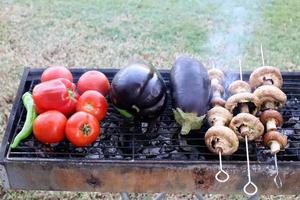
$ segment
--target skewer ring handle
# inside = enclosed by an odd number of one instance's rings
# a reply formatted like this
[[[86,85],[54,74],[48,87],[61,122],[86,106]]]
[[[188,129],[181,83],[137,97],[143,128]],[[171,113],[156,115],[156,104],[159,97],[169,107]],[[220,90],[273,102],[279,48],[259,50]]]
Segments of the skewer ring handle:
[[[218,182],[224,183],[224,182],[228,181],[229,177],[229,174],[225,171],[222,169],[221,170],[220,169],[218,173],[216,173],[215,178]],[[222,174],[226,175],[225,176],[225,178],[220,178],[218,177]]]
[[[248,180],[248,182],[244,187],[243,189],[244,193],[250,196],[255,195],[256,194],[258,189],[256,185],[250,180],[249,182]],[[247,188],[251,187],[251,185],[254,189],[254,191],[252,192],[248,192]]]

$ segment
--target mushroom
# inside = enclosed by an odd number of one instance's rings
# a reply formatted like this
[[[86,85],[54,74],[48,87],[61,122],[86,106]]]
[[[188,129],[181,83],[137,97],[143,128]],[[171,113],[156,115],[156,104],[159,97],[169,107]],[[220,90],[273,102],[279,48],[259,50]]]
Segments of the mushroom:
[[[254,140],[262,135],[264,131],[264,127],[262,123],[260,122],[258,118],[248,113],[241,113],[237,115],[236,115],[231,121],[229,126],[237,135],[239,139],[244,139],[246,135],[248,138],[248,140]]]
[[[258,98],[253,94],[248,92],[243,92],[245,93],[239,93],[234,95],[229,98],[228,99],[225,105],[225,108],[229,110],[233,115],[235,115],[239,113],[249,113],[255,115],[258,111],[260,107],[260,102]]]
[[[220,125],[223,126],[229,124],[232,118],[232,114],[226,109],[220,106],[216,106],[214,107],[208,111],[207,115],[208,117],[208,121],[211,126],[216,126]]]
[[[223,95],[224,91],[224,88],[221,84],[217,83],[213,83],[215,84],[211,84],[211,87],[214,93],[217,92],[218,92],[219,96]]]
[[[222,96],[224,92],[224,88],[220,83],[222,80],[224,76],[223,72],[221,70],[215,69],[213,69],[209,71],[209,76],[211,80],[211,84],[212,94],[212,99],[211,103],[215,106],[216,105],[224,106],[225,105],[225,101],[222,98]]]
[[[213,106],[225,106],[226,101],[220,97],[215,97],[217,98],[212,98],[211,103]]]
[[[255,89],[256,88],[263,85],[273,85],[279,88],[281,88],[283,84],[283,81],[282,76],[279,69],[275,67],[269,66],[263,66],[256,69],[252,72],[250,76],[249,81],[251,88]]]
[[[270,109],[271,110],[266,110],[261,114],[260,119],[262,123],[266,126],[266,130],[267,132],[276,130],[277,128],[283,124],[283,118],[281,114],[278,111]]]
[[[211,81],[212,84],[216,83],[220,83],[224,78],[224,73],[219,69],[217,69],[213,68],[215,69],[210,69],[208,72],[208,76]]]
[[[223,126],[212,126],[212,127],[208,129],[205,135],[205,142],[210,151],[216,153],[217,155],[220,151],[222,155],[230,155],[237,151],[239,145],[239,141],[236,135],[230,128]]]
[[[258,97],[259,101],[260,99],[262,109],[276,109],[282,107],[285,103],[287,99],[287,97],[285,93],[283,92],[277,87],[273,85],[263,85],[256,89],[253,94]]]
[[[250,85],[246,82],[241,80],[237,80],[230,84],[229,88],[228,88],[230,93],[234,95],[235,94],[245,92],[251,92],[251,90]]]
[[[273,154],[275,154],[279,152],[279,151],[284,149],[287,144],[287,136],[284,135],[277,131],[268,131],[264,136],[263,140],[265,145],[269,147],[270,147],[272,155]]]

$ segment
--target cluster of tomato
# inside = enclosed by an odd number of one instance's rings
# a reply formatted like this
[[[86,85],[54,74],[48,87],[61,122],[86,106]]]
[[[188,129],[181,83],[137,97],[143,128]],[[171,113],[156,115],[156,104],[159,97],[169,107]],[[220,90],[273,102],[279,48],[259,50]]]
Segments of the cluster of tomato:
[[[39,115],[35,120],[33,124],[33,132],[36,139],[43,143],[48,144],[60,142],[66,137],[72,144],[78,147],[86,146],[94,142],[101,133],[100,122],[106,115],[108,104],[104,96],[109,92],[110,85],[108,79],[104,74],[98,71],[89,71],[83,74],[79,79],[76,86],[73,82],[73,77],[71,72],[65,67],[49,67],[42,74],[40,83],[34,87],[32,94],[36,111]]]

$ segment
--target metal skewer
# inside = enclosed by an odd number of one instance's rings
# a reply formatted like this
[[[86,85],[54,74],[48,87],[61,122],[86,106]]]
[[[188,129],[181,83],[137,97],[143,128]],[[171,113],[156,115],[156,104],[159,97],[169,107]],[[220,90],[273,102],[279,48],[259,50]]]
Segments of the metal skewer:
[[[229,174],[225,171],[223,170],[222,165],[222,155],[221,150],[217,151],[219,152],[219,164],[220,164],[218,173],[216,173],[215,178],[217,181],[222,183],[226,182],[229,178]],[[226,178],[222,179],[218,177],[222,174],[226,176],[224,177]]]
[[[240,80],[243,81],[242,74],[242,68],[241,59],[239,59],[239,63],[240,75]]]
[[[215,178],[217,181],[223,183],[229,180],[229,175],[224,169],[223,171],[222,162],[222,150],[220,149],[218,150],[219,158],[219,171],[216,173]],[[212,68],[215,69],[216,67],[215,61],[213,59],[212,61]],[[220,177],[225,177],[223,178]]]
[[[281,188],[283,184],[282,185],[282,181],[279,175],[279,172],[277,162],[277,155],[275,152],[274,158],[275,166],[276,174],[274,178],[274,183],[276,184],[277,188]]]
[[[282,181],[279,175],[279,172],[277,162],[277,153],[274,154],[274,159],[276,174],[274,178],[274,182],[277,187],[277,188],[281,188],[283,184],[282,185]],[[261,42],[261,56],[263,65],[264,67],[264,56],[262,44]]]
[[[264,67],[264,60],[263,47],[261,42],[261,49],[260,47],[261,53],[262,63]]]
[[[243,189],[246,194],[250,196],[251,196],[257,193],[257,189],[258,190],[256,185],[252,182],[251,178],[250,169],[249,153],[248,150],[248,139],[246,135],[245,138],[246,150],[247,164],[248,180],[247,184],[245,185]],[[253,192],[248,192],[247,189],[250,185],[251,186],[255,189],[254,190]]]
[[[258,190],[256,185],[252,182],[251,178],[250,165],[249,157],[248,146],[248,138],[246,134],[245,138],[246,150],[247,166],[248,181],[246,185],[245,185],[243,189],[246,194],[250,196],[251,196],[257,193],[257,189]],[[240,76],[240,79],[243,80],[242,77],[242,70],[241,59],[239,59]],[[247,188],[250,186],[250,187],[252,186],[254,190],[253,192],[248,192]]]

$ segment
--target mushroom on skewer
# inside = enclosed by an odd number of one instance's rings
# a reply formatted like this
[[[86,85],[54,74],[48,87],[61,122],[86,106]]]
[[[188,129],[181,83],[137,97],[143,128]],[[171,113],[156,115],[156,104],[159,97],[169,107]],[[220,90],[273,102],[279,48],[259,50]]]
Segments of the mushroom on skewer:
[[[261,114],[260,119],[266,128],[266,133],[263,138],[265,146],[269,147],[273,155],[274,153],[274,159],[276,171],[276,174],[274,178],[275,183],[278,188],[282,187],[282,182],[280,178],[278,169],[277,160],[277,154],[279,151],[284,149],[287,144],[287,137],[281,133],[277,131],[277,127],[282,125],[283,121],[282,115],[275,109],[282,107],[285,103],[287,98],[285,94],[280,90],[283,84],[283,79],[279,69],[274,67],[268,66],[264,66],[263,50],[261,44],[261,52],[263,67],[258,68],[250,75],[250,79],[249,81],[252,89],[256,89],[254,93],[261,101],[263,113]]]
[[[282,150],[286,147],[287,143],[287,136],[284,135],[277,131],[270,131],[266,133],[263,140],[264,140],[264,144],[269,147],[270,147],[272,155],[277,153],[281,150]]]
[[[211,151],[217,154],[220,153],[223,155],[230,155],[237,151],[239,144],[238,138],[237,137],[233,131],[229,128],[225,126],[221,126],[217,125],[218,126],[213,126],[207,130],[207,131],[205,135],[205,142],[210,151]]]
[[[238,139],[234,132],[232,130],[225,126],[226,125],[230,122],[232,118],[232,114],[227,110],[224,108],[220,106],[216,106],[207,112],[209,113],[207,114],[209,123],[212,127],[208,129],[208,130],[205,135],[205,142],[210,151],[211,151],[217,154],[218,154],[220,151],[222,155],[230,155],[237,151],[239,143]]]
[[[220,84],[224,77],[224,75],[222,71],[218,69],[212,69],[208,71],[209,80],[211,80],[211,84],[212,96],[211,103],[214,107],[210,110],[209,110],[207,114],[209,123],[212,127],[208,129],[205,135],[205,142],[209,150],[219,155],[219,161],[220,165],[219,172],[215,176],[216,180],[220,182],[226,182],[229,178],[229,174],[222,169],[222,155],[229,155],[235,152],[238,148],[239,142],[237,137],[233,131],[224,125],[228,125],[231,119],[232,119],[232,115],[229,111],[222,107],[226,103],[222,96],[224,93],[224,87]],[[221,174],[226,175],[221,178],[220,177]]]
[[[228,125],[231,120],[233,116],[232,115],[228,110],[223,107],[219,106],[216,106],[214,107],[208,111],[207,115],[208,117],[208,122],[210,125],[211,126],[216,126],[218,125],[223,126]]]
[[[231,120],[231,121],[229,126],[236,134],[240,140],[245,140],[243,139],[247,136],[250,141],[256,139],[262,135],[264,131],[264,127],[257,117],[254,116],[248,113],[241,113],[237,115]]]
[[[233,95],[239,93],[247,92],[251,92],[251,88],[249,84],[246,82],[241,80],[237,80],[230,84],[229,89],[228,87],[229,92]]]
[[[283,84],[283,81],[282,76],[279,69],[275,67],[269,66],[263,66],[254,70],[251,74],[249,80],[250,85],[252,89],[258,88],[259,87],[263,85],[273,85],[279,88],[281,88]]]
[[[225,105],[225,108],[229,110],[233,115],[237,115],[239,113],[249,113],[255,115],[258,111],[260,107],[260,101],[257,97],[257,96],[251,93],[247,92],[242,92],[244,93],[238,93],[228,98],[228,99]]]
[[[273,131],[275,131],[277,128],[283,124],[283,118],[282,116],[277,110],[269,109],[270,110],[266,110],[261,114],[260,119],[262,123],[266,126],[266,132]]]
[[[240,68],[240,81],[236,81],[231,84],[229,88],[230,93],[233,94],[227,101],[224,107],[229,110],[234,116],[229,125],[229,126],[236,134],[240,140],[245,140],[246,148],[247,165],[248,177],[248,183],[244,187],[244,192],[248,195],[254,195],[257,191],[257,186],[251,181],[250,166],[248,147],[248,140],[254,140],[263,134],[264,128],[259,119],[254,116],[258,111],[260,107],[260,102],[258,98],[251,93],[250,85],[242,80],[242,66],[240,60],[239,64]],[[248,190],[249,186],[253,187],[254,191],[250,192]]]
[[[256,89],[253,94],[259,98],[261,102],[261,106],[262,110],[267,109],[277,109],[282,107],[285,103],[287,99],[287,98],[286,94],[282,92],[279,88],[273,85],[263,85]]]
[[[224,88],[221,84],[224,78],[224,74],[221,70],[217,69],[210,69],[208,72],[209,79],[211,80],[212,96],[211,104],[214,106],[217,105],[224,106],[225,104],[225,100],[221,98],[224,92]]]

